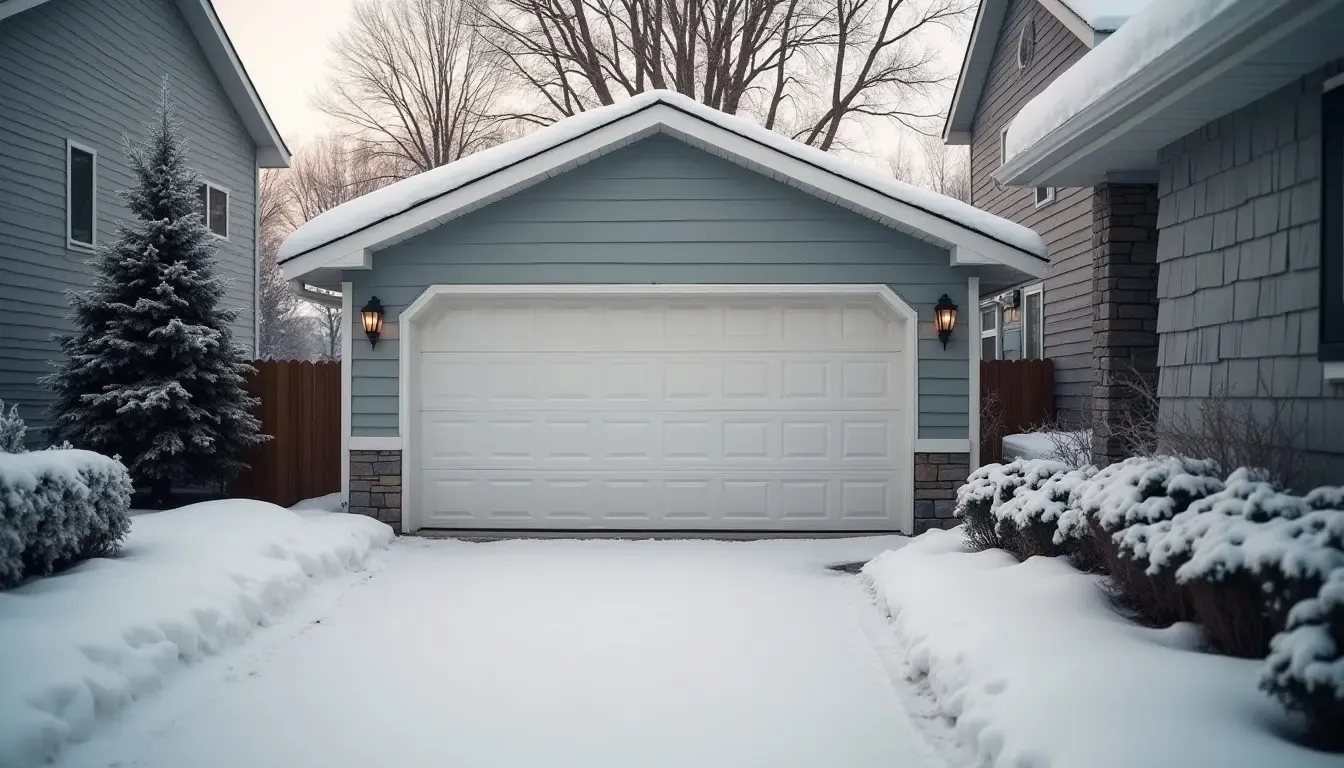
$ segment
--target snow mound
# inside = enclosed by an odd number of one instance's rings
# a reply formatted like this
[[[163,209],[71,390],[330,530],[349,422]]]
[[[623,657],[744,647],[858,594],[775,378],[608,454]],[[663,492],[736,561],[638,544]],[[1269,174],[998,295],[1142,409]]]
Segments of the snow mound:
[[[66,743],[86,738],[94,727],[137,699],[163,686],[179,667],[243,641],[258,625],[265,625],[286,612],[316,580],[363,568],[372,549],[385,546],[394,538],[390,527],[369,518],[345,514],[304,517],[265,502],[232,500],[199,504],[135,518],[119,557],[86,561],[64,574],[38,580],[0,594],[0,749],[0,765],[13,768],[49,762]]]
[[[1111,32],[1117,30],[1131,17],[1148,5],[1151,0],[1064,0],[1064,4],[1094,30],[1100,32]]]
[[[1020,563],[1005,551],[967,552],[960,531],[929,531],[899,551],[885,553],[862,570],[880,606],[890,614],[897,641],[906,649],[914,674],[924,677],[944,714],[955,719],[955,732],[975,755],[970,764],[1000,768],[1129,768],[1185,768],[1189,766],[1326,768],[1339,765],[1339,755],[1311,751],[1279,737],[1295,727],[1288,714],[1257,690],[1260,662],[1196,652],[1202,638],[1191,624],[1158,630],[1133,624],[1114,612],[1097,577],[1074,570],[1061,558],[1036,557]]]
[[[866,169],[769,130],[745,118],[726,114],[673,91],[651,90],[612,105],[590,110],[558,121],[528,135],[485,150],[370,193],[325,212],[299,228],[286,239],[278,254],[280,264],[471,183],[491,174],[660,103],[872,189],[884,195],[945,218],[1041,258],[1048,256],[1044,241],[1035,231],[941,194],[910,185],[873,170]]]

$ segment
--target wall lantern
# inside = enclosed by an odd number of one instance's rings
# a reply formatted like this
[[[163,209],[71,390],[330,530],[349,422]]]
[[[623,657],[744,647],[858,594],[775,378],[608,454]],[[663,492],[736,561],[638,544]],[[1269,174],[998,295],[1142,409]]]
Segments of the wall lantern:
[[[373,296],[369,301],[360,311],[362,326],[370,342],[371,346],[375,348],[382,331],[384,316],[384,308],[377,297]]]
[[[943,294],[934,307],[935,313],[935,327],[945,350],[956,323],[958,307],[947,294]]]

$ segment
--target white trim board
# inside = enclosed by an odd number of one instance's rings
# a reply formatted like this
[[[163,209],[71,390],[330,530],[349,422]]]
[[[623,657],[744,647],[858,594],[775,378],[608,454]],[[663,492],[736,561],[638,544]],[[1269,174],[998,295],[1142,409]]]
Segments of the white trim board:
[[[341,327],[342,331],[341,344],[341,418],[342,422],[341,439],[341,484],[342,502],[348,507],[350,496],[350,453],[352,446],[352,376],[353,354],[352,311],[353,303],[352,296],[353,288],[351,282],[343,282],[341,300]]]
[[[400,436],[350,436],[349,441],[349,450],[387,451],[401,450],[402,442]]]
[[[1044,277],[1048,264],[1043,251],[1039,256],[936,212],[905,201],[843,175],[729,129],[663,101],[656,102],[538,152],[359,229],[282,260],[285,277],[292,280],[317,270],[343,266],[347,268],[371,268],[372,252],[428,230],[654,133],[663,133],[755,171],[761,172],[814,196],[872,218],[889,227],[950,250],[962,248],[979,254],[990,263],[1002,264],[1034,277]]]
[[[913,365],[909,366],[903,405],[906,417],[906,428],[900,452],[910,479],[902,488],[898,506],[903,512],[901,531],[914,533],[914,454],[917,443],[919,358],[918,351],[918,312],[890,287],[882,284],[744,285],[715,284],[695,285],[671,284],[542,285],[440,285],[430,286],[399,314],[401,338],[398,366],[398,431],[402,444],[402,488],[401,531],[409,534],[421,526],[416,514],[418,499],[415,413],[419,410],[418,392],[411,384],[415,379],[412,367],[418,353],[417,320],[440,302],[454,297],[477,296],[541,297],[548,296],[769,296],[783,297],[838,296],[872,297],[879,300],[905,322],[903,346]]]
[[[971,442],[967,439],[947,438],[918,438],[915,443],[915,453],[970,453]]]
[[[981,404],[980,381],[980,368],[982,352],[982,315],[979,304],[980,289],[978,277],[973,276],[968,278],[968,303],[972,303],[968,325],[969,348],[968,357],[968,437],[970,461],[970,468],[973,472],[980,467],[980,412]],[[1000,321],[996,321],[996,329]]]

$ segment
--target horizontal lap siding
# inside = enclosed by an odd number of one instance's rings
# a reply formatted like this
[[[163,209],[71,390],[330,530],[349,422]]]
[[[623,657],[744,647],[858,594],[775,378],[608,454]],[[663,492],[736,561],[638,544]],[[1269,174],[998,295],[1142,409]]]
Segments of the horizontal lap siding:
[[[1317,354],[1320,320],[1321,95],[1326,78],[1344,70],[1343,59],[1176,142],[1162,151],[1159,191],[1159,397],[1163,419],[1199,424],[1201,407],[1211,399],[1231,399],[1266,418],[1276,403],[1285,404],[1290,424],[1302,428],[1295,445],[1305,452],[1309,483],[1338,485],[1344,477],[1344,385],[1326,383]]]
[[[1043,313],[1044,325],[1044,354],[1055,362],[1056,408],[1078,415],[1088,409],[1092,377],[1092,260],[1091,256],[1092,188],[1057,188],[1055,201],[1036,208],[1033,189],[997,186],[991,175],[1000,165],[1000,129],[1009,123],[1019,109],[1089,50],[1076,36],[1034,0],[1015,0],[1008,10],[973,124],[971,152],[973,205],[1029,227],[1041,234],[1048,246],[1051,260],[1045,284]],[[1017,44],[1023,24],[1030,19],[1036,26],[1036,46],[1033,60],[1026,69],[1018,69]]]
[[[118,193],[134,183],[121,150],[124,133],[138,143],[157,110],[161,77],[167,75],[191,162],[209,180],[230,190],[230,241],[217,241],[217,272],[230,281],[224,306],[242,310],[233,326],[236,341],[253,353],[255,316],[254,221],[255,148],[173,0],[53,0],[0,22],[0,227],[0,310],[5,322],[0,337],[0,399],[20,403],[38,427],[49,395],[37,382],[60,352],[50,334],[70,330],[65,291],[89,286],[88,252],[67,249],[65,242],[65,139],[97,149],[97,243],[111,243],[118,224],[130,219]]]
[[[651,137],[374,255],[373,271],[350,271],[356,306],[377,294],[392,319],[430,284],[803,283],[887,283],[920,313],[919,436],[926,438],[967,437],[967,352],[965,333],[955,335],[945,352],[932,329],[932,306],[945,291],[965,307],[966,275],[948,266],[948,252],[665,136]],[[352,370],[352,424],[355,436],[397,435],[397,341],[389,338],[372,350],[356,329]]]

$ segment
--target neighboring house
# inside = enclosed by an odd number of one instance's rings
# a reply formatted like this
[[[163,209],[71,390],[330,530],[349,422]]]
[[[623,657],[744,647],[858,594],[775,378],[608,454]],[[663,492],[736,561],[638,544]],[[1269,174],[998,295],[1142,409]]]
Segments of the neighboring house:
[[[1307,455],[1309,482],[1336,485],[1344,481],[1344,0],[1163,0],[1145,8],[1020,109],[1006,136],[1007,163],[994,174],[1000,183],[1017,186],[1095,187],[1094,232],[1098,309],[1094,338],[1097,346],[1148,345],[1155,347],[1161,415],[1165,420],[1194,415],[1212,399],[1230,399],[1264,416],[1278,405],[1303,429],[1295,445]],[[1137,297],[1157,296],[1157,324],[1152,336],[1108,327]],[[1099,288],[1113,284],[1128,287],[1101,297]],[[1094,409],[1105,416],[1112,404],[1094,401]],[[1155,221],[1138,212],[1157,211]]]
[[[1066,419],[1080,419],[1088,412],[1093,382],[1093,354],[1092,235],[1094,196],[1092,186],[1007,187],[992,176],[1002,163],[1002,135],[1017,110],[1117,28],[1149,0],[981,0],[944,130],[947,144],[969,145],[973,205],[1037,230],[1047,242],[1051,264],[1044,280],[1030,282],[998,294],[985,294],[982,306],[983,358],[988,359],[1050,358],[1055,365],[1056,406]]]
[[[532,134],[364,196],[318,217],[287,239],[279,256],[286,276],[298,285],[340,291],[348,322],[342,351],[347,495],[353,510],[378,516],[409,532],[418,528],[765,531],[913,531],[950,524],[954,492],[978,454],[979,295],[1044,275],[1044,245],[1036,233],[950,198],[904,185],[678,95],[659,90],[568,119]],[[357,317],[377,297],[387,312],[375,347],[361,331]],[[945,344],[934,329],[935,306],[944,295],[962,308]]]
[[[94,249],[114,239],[117,225],[129,219],[118,193],[134,184],[122,152],[124,135],[137,142],[157,113],[162,79],[167,77],[189,156],[203,177],[208,226],[217,236],[218,272],[229,280],[226,305],[242,310],[232,330],[250,355],[256,347],[257,246],[255,233],[259,168],[288,166],[289,154],[258,97],[209,0],[0,0],[0,318],[0,400],[19,404],[39,443],[50,393],[38,383],[60,351],[51,334],[70,330],[66,290],[87,288]]]

